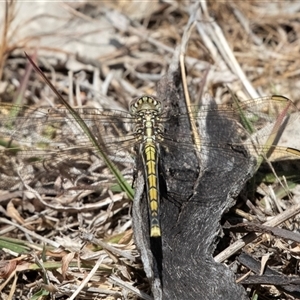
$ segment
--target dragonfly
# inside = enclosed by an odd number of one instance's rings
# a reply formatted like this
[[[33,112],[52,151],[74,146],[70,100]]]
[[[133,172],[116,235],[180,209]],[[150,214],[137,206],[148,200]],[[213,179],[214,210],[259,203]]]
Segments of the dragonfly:
[[[161,237],[161,229],[159,217],[159,206],[160,198],[158,166],[160,162],[160,148],[164,147],[171,151],[175,148],[183,151],[192,150],[201,153],[213,148],[220,148],[220,153],[226,156],[228,142],[220,137],[218,144],[212,145],[210,141],[200,136],[198,141],[193,140],[192,136],[170,136],[164,130],[164,126],[171,117],[164,112],[162,101],[153,96],[145,95],[134,100],[130,106],[130,111],[107,110],[95,108],[73,108],[73,113],[64,107],[44,107],[18,106],[0,103],[0,134],[1,148],[0,189],[17,189],[20,181],[21,174],[30,175],[34,172],[39,173],[39,179],[33,178],[28,182],[35,188],[42,187],[45,173],[49,178],[51,172],[55,173],[53,178],[55,182],[55,176],[62,176],[80,182],[79,177],[84,175],[83,170],[89,160],[103,160],[102,151],[110,163],[109,168],[113,168],[117,163],[133,166],[135,162],[133,158],[136,154],[140,156],[143,163],[149,209],[150,223],[150,237]],[[224,117],[233,120],[237,123],[237,133],[241,138],[241,145],[245,145],[251,154],[258,158],[267,156],[268,152],[275,152],[280,154],[281,158],[299,157],[299,152],[292,148],[276,146],[272,144],[282,128],[299,120],[299,116],[293,103],[288,99],[282,96],[270,96],[239,103],[239,105],[219,105],[213,109],[209,106],[179,107],[178,111],[171,113],[172,117],[191,119],[200,124],[208,112],[215,123]],[[89,130],[88,134],[82,129],[82,125],[78,123],[79,117]],[[129,188],[128,196],[133,197]],[[86,184],[85,188],[89,181],[83,180]],[[121,177],[116,180],[125,180]]]
[[[132,189],[116,166],[121,164],[133,169],[135,164],[135,157],[139,157],[142,161],[149,211],[150,237],[155,238],[161,236],[159,172],[161,149],[187,151],[195,151],[199,156],[213,148],[226,157],[228,149],[228,141],[220,135],[218,143],[212,143],[205,136],[191,130],[190,134],[170,135],[164,128],[172,117],[193,122],[198,129],[208,116],[215,125],[225,117],[236,124],[236,132],[241,142],[230,146],[237,149],[239,145],[245,146],[251,155],[257,158],[258,165],[275,153],[279,154],[278,159],[300,157],[298,150],[278,145],[277,141],[285,126],[297,124],[299,113],[291,100],[282,96],[274,95],[231,104],[211,106],[211,105],[180,106],[172,112],[165,111],[163,101],[147,94],[133,100],[128,111],[93,108],[73,108],[64,100],[51,83],[47,81],[54,92],[62,101],[65,106],[55,107],[44,107],[20,106],[0,102],[0,189],[19,189],[24,181],[38,191],[43,186],[55,185],[58,177],[66,178],[73,182],[79,189],[87,189],[92,181],[89,174],[93,173],[91,164],[95,164],[94,169],[102,161],[114,175],[118,183],[132,200],[134,194]],[[88,167],[91,171],[87,172]]]

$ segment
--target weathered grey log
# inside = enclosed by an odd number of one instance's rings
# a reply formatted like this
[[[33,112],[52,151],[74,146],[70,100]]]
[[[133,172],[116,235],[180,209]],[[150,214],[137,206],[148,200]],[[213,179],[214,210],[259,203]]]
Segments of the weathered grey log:
[[[211,105],[212,110],[203,114],[198,124],[200,137],[204,135],[206,140],[216,147],[209,147],[202,145],[199,155],[192,149],[182,147],[166,149],[161,149],[160,175],[161,203],[160,215],[162,231],[162,238],[149,238],[148,207],[147,200],[143,188],[143,179],[139,178],[139,190],[134,201],[133,212],[133,223],[136,244],[140,251],[146,274],[151,283],[154,299],[195,299],[208,300],[227,299],[236,300],[247,299],[246,294],[242,286],[236,284],[232,272],[225,266],[214,261],[212,255],[216,245],[216,238],[220,230],[219,222],[224,211],[234,204],[233,199],[240,191],[253,172],[255,163],[243,146],[233,146],[241,142],[238,138],[236,123],[226,118],[213,109],[215,106],[214,101],[208,101],[207,105]],[[169,119],[165,126],[165,133],[175,138],[179,136],[184,136],[192,142],[191,129],[187,119],[179,117],[177,113],[184,107],[180,74],[178,70],[178,60],[175,55],[167,75],[162,79],[157,88],[157,98],[163,101],[164,107]],[[217,146],[224,140],[229,142],[222,144],[222,148]]]

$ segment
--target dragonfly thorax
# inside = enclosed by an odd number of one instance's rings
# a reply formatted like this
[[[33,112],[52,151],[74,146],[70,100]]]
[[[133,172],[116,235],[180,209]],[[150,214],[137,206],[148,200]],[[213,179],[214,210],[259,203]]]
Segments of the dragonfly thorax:
[[[139,142],[153,143],[156,140],[160,141],[163,139],[162,136],[163,129],[160,121],[160,117],[162,106],[161,102],[152,97],[148,96],[143,96],[131,102],[130,109],[131,113],[135,118],[135,122],[134,131],[136,135],[136,140]]]

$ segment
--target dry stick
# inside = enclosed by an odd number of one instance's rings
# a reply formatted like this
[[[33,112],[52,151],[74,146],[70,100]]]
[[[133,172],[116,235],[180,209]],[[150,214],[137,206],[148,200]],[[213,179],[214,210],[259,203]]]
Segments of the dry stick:
[[[101,247],[106,251],[107,251],[115,255],[125,258],[134,262],[136,261],[136,257],[128,253],[128,250],[121,250],[114,247],[105,242],[101,241],[100,239],[96,239],[94,236],[89,234],[90,233],[84,233],[83,231],[82,235],[82,239],[85,240],[89,241],[92,243],[97,245]]]
[[[15,268],[9,275],[9,276],[0,286],[0,293],[5,288],[10,281],[13,276],[14,278],[14,279],[12,283],[10,284],[9,289],[9,295],[4,299],[14,299],[15,292],[16,290],[16,286],[18,279],[17,273],[17,269]]]
[[[119,20],[123,18],[127,19],[124,15],[118,12],[119,17],[117,18],[110,18],[110,20],[113,26],[119,30],[123,31],[127,30],[130,34],[135,35],[155,46],[159,49],[160,49],[169,53],[174,54],[175,49],[172,47],[166,45],[159,41],[154,38],[150,37],[148,32],[145,28],[141,26],[137,27],[130,26],[130,22],[127,22],[126,27],[122,28],[120,28],[119,24]],[[209,62],[205,61],[201,61],[193,57],[187,56],[185,59],[188,64],[193,66],[197,65],[201,70],[205,70],[212,65]]]
[[[77,213],[89,211],[100,208],[109,204],[113,202],[115,202],[119,201],[123,199],[123,196],[119,194],[115,195],[113,195],[110,197],[95,203],[87,204],[83,206],[78,207],[74,206],[75,207],[69,206],[65,206],[58,204],[53,205],[43,200],[43,199],[38,192],[25,183],[23,183],[27,190],[34,194],[41,204],[48,208],[52,209],[59,212],[68,212]]]
[[[206,3],[206,1],[201,1],[200,4],[205,16],[207,20],[205,28],[207,32],[212,39],[213,43],[211,45],[217,44],[218,50],[226,63],[229,67],[233,73],[237,75],[244,87],[247,92],[251,98],[258,98],[259,96],[254,88],[247,78],[247,77],[240,66],[227,42],[225,37],[221,29],[216,22],[209,15]]]
[[[242,28],[244,29],[246,33],[251,39],[254,44],[261,46],[263,45],[263,43],[262,39],[257,36],[252,32],[250,24],[251,24],[250,20],[247,19],[234,3],[231,3],[231,7],[236,18],[239,22],[240,23]]]
[[[241,249],[246,245],[254,241],[254,240],[262,235],[262,233],[258,234],[259,233],[252,233],[245,235],[245,236],[234,243],[226,249],[220,253],[214,258],[216,262],[222,262]],[[291,207],[290,208],[274,217],[270,220],[264,223],[262,225],[274,227],[279,225],[287,220],[292,217],[293,217],[299,213],[300,213],[300,204],[298,204]]]
[[[189,39],[192,31],[196,23],[195,22],[195,14],[194,14],[190,16],[190,19],[188,24],[185,28],[184,33],[182,38],[180,56],[180,64],[182,81],[185,99],[186,103],[187,111],[189,115],[189,120],[191,128],[194,141],[194,144],[199,153],[201,149],[201,142],[200,138],[195,122],[195,118],[192,112],[191,106],[191,102],[187,85],[187,84],[184,59],[187,45]]]
[[[38,240],[42,241],[43,243],[48,244],[54,247],[55,248],[59,248],[60,246],[60,244],[53,241],[49,239],[35,233],[36,232],[31,231],[20,225],[14,223],[4,218],[0,218],[0,223],[7,224],[19,229],[25,233],[33,237]]]
[[[15,226],[14,225],[12,226],[8,226],[6,227],[1,229],[0,232],[0,236],[4,236],[5,234],[10,232],[14,230],[15,228]],[[30,217],[26,218],[26,222],[25,225],[30,224],[30,223],[36,221],[39,217],[40,219],[40,216],[36,214]],[[45,211],[43,212],[46,216],[47,214],[45,214]],[[11,198],[13,198],[12,196]],[[47,213],[47,209],[46,212]],[[12,223],[14,224],[16,223]]]
[[[8,279],[7,277],[6,279],[0,286],[0,292],[2,292],[2,290],[6,287],[8,283],[11,279],[12,277],[16,276],[17,271],[15,268],[9,275]],[[11,287],[10,288],[11,290]]]
[[[84,279],[78,287],[77,289],[72,295],[69,299],[70,300],[74,300],[78,295],[81,291],[87,284],[96,272],[100,266],[104,258],[104,257],[100,256],[95,265],[90,272]]]
[[[207,30],[205,29],[205,25],[203,22],[199,21],[198,23],[197,21],[197,30],[202,41],[205,46],[210,54],[210,55],[215,63],[215,65],[219,66],[220,70],[225,71],[229,71],[229,70],[226,64],[218,52],[218,50],[213,43],[207,33]],[[198,11],[197,9],[198,17],[197,19],[202,19],[202,17],[200,9]]]
[[[10,287],[10,292],[7,299],[14,299],[15,292],[17,287],[18,276],[17,275],[15,271],[14,273],[14,279],[11,286]]]
[[[114,275],[111,275],[109,279],[111,281],[115,284],[134,293],[143,299],[148,300],[153,300],[153,298],[145,293],[141,291],[135,287],[134,287],[130,284],[129,283],[125,282],[119,278]]]

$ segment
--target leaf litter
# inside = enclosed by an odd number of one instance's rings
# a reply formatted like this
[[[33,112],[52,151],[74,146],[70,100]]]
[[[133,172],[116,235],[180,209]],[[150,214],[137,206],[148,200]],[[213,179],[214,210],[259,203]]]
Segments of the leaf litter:
[[[58,105],[54,95],[35,73],[31,72],[24,56],[24,51],[34,55],[39,65],[59,91],[66,97],[73,107],[90,107],[126,110],[132,98],[144,94],[154,94],[156,83],[166,71],[176,45],[180,44],[184,27],[188,20],[192,3],[176,1],[143,3],[143,8],[132,1],[99,4],[95,2],[69,3],[22,3],[15,0],[0,4],[8,14],[1,16],[2,34],[0,57],[0,96],[3,103],[29,105],[32,110]],[[104,164],[96,158],[84,155],[73,170],[71,178],[63,179],[57,174],[49,173],[49,178],[40,177],[39,170],[32,168],[15,178],[15,184],[0,190],[1,212],[1,296],[17,299],[28,299],[40,296],[70,297],[112,299],[150,299],[150,288],[133,241],[131,226],[131,203],[117,185],[111,186],[112,178]],[[290,1],[288,6],[278,2],[218,2],[203,2],[197,27],[191,34],[185,59],[191,98],[195,99],[207,92],[215,98],[218,104],[230,102],[231,97],[228,88],[241,99],[248,99],[273,94],[283,95],[291,99],[298,108],[299,75],[297,61],[299,45],[298,15],[299,5],[298,1]],[[240,216],[239,221],[252,220],[266,226],[281,227],[297,234],[299,226],[297,168],[294,163],[287,163],[282,168],[284,187],[273,178],[261,184],[250,206],[244,193],[238,198],[237,207],[225,217],[232,222]],[[296,241],[282,230],[277,236],[274,229],[250,226],[249,233],[232,229],[230,242],[216,248],[217,259],[236,270],[236,277],[244,275],[251,267],[243,256],[243,264],[238,264],[239,251],[227,249],[230,253],[222,256],[224,249],[244,237],[243,252],[260,261],[268,253],[267,265],[275,268],[281,275],[298,276]],[[265,280],[263,285],[245,284],[249,296],[263,295],[267,298],[294,299],[291,291],[278,289],[278,282],[267,284]],[[13,176],[9,171],[17,168],[18,162],[14,156],[1,157],[0,172]],[[291,129],[285,138],[287,146],[300,149],[298,131]],[[77,182],[96,186],[99,180],[104,189],[76,190]],[[132,170],[123,166],[122,174],[132,180]],[[67,196],[60,195],[57,186],[72,190]],[[262,177],[271,176],[272,172],[262,172]],[[32,182],[36,182],[35,189],[29,189]],[[0,140],[1,147],[10,141]],[[59,134],[49,131],[43,135]],[[43,19],[43,26],[35,26]],[[206,75],[205,86],[200,85]],[[0,115],[11,113],[3,110]]]

